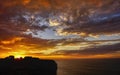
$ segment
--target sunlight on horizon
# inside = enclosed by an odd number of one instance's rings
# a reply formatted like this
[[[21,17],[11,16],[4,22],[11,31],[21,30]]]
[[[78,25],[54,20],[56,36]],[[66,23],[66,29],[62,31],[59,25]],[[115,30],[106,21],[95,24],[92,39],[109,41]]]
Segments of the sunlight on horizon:
[[[22,58],[20,57],[24,58],[25,56],[25,52],[11,52],[10,55],[14,56],[16,58]]]

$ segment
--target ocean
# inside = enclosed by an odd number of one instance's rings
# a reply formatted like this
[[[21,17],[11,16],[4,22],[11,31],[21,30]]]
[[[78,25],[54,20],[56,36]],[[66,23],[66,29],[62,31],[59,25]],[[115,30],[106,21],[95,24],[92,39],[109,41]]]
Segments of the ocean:
[[[58,65],[57,75],[120,75],[120,59],[71,59],[73,60],[68,59],[66,60],[56,60],[56,61]]]

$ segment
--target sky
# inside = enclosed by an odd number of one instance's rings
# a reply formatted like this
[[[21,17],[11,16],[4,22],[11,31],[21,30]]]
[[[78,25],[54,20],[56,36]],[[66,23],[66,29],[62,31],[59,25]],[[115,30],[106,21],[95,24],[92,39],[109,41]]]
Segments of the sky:
[[[30,56],[42,58],[95,58],[120,58],[120,1],[118,0],[0,0],[0,58],[5,57],[10,55],[14,55],[15,57],[19,57]]]

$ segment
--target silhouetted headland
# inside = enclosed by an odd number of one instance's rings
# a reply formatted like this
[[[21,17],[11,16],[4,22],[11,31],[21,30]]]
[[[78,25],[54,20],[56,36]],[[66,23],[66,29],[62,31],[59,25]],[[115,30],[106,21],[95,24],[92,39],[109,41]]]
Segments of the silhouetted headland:
[[[37,58],[28,57],[15,59],[14,56],[10,56],[3,59],[0,59],[0,75],[57,75],[57,65],[55,61],[51,60],[44,60]]]

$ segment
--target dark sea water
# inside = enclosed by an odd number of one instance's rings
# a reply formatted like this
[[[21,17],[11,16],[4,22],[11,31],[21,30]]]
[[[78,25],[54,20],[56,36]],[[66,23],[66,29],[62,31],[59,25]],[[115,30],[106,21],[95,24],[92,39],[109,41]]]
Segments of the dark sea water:
[[[77,60],[73,59],[75,60],[56,60],[56,61],[58,65],[58,69],[57,73],[59,73],[56,75],[120,75],[120,59],[75,59]]]

